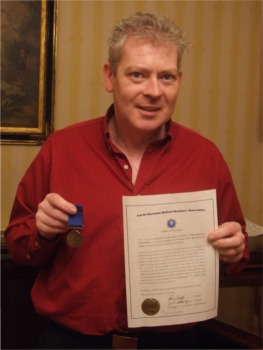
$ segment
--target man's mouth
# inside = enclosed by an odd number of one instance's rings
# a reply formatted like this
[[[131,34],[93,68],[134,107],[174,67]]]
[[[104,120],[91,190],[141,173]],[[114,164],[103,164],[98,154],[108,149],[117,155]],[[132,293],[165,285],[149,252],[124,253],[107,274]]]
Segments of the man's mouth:
[[[146,106],[138,106],[138,108],[145,111],[154,112],[160,110],[160,107]]]

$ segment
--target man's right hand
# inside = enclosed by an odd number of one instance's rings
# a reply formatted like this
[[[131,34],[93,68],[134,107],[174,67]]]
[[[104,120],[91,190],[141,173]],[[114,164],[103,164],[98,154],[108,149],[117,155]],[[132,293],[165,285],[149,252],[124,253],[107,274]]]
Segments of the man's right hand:
[[[73,215],[78,211],[75,205],[67,201],[59,195],[55,193],[49,193],[45,198],[38,206],[38,210],[36,214],[36,226],[38,231],[40,235],[48,239],[51,239],[55,237],[59,234],[66,233],[68,230],[68,219],[70,214]]]

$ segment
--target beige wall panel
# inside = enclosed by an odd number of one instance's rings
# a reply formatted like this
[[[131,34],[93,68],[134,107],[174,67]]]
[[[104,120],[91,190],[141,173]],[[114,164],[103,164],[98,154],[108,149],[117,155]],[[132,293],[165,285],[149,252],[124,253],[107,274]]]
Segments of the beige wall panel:
[[[102,69],[107,57],[107,39],[114,23],[118,20],[136,11],[152,11],[163,12],[174,18],[185,31],[190,42],[189,52],[185,54],[183,65],[183,82],[176,109],[173,119],[199,132],[216,143],[227,161],[231,170],[245,216],[263,225],[262,210],[262,148],[261,61],[262,57],[261,46],[262,2],[253,1],[59,1],[58,20],[58,38],[56,76],[55,111],[55,130],[59,129],[71,124],[96,117],[104,113],[112,100],[112,96],[104,91]],[[30,146],[2,146],[2,229],[7,225],[17,185],[39,148]]]
[[[26,147],[22,146],[1,146],[1,230],[4,230],[9,220],[12,205],[17,187],[18,184],[24,174],[25,171],[31,163],[38,151],[38,147],[34,147],[30,146]]]

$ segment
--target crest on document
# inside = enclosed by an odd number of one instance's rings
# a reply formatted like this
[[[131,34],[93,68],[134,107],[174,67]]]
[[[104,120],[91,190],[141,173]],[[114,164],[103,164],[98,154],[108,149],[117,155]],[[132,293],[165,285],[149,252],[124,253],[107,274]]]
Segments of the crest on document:
[[[174,228],[176,225],[176,221],[173,219],[169,219],[167,222],[167,226],[170,228]]]
[[[153,298],[148,298],[144,300],[141,305],[141,308],[144,313],[150,316],[152,316],[158,313],[160,309],[160,304],[158,300]]]

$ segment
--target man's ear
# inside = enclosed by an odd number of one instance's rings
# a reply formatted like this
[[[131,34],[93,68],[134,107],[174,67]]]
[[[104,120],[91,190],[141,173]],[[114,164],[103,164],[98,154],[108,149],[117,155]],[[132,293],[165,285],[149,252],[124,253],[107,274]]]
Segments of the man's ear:
[[[111,66],[109,62],[106,62],[104,65],[104,85],[107,92],[111,93],[113,90],[113,86],[112,82],[113,74]]]

